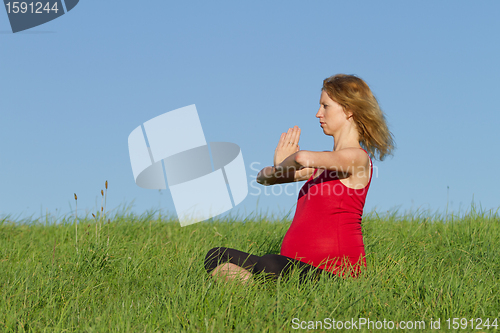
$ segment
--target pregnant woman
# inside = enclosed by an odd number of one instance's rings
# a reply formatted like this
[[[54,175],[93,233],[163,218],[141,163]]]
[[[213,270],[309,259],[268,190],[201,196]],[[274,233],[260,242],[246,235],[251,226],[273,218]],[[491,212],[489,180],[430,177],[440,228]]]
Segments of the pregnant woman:
[[[393,137],[387,126],[384,115],[369,87],[362,79],[352,75],[337,74],[324,80],[320,100],[320,106],[316,116],[325,135],[332,136],[334,141],[333,151],[314,152],[299,149],[300,129],[296,126],[281,135],[274,157],[274,166],[265,167],[257,176],[257,182],[265,186],[307,180],[300,191],[293,221],[283,240],[280,254],[253,255],[238,250],[220,247],[211,249],[206,255],[205,266],[207,272],[216,278],[225,280],[238,279],[247,283],[255,273],[268,273],[272,277],[288,274],[293,266],[301,268],[301,280],[305,277],[308,271],[327,272],[341,276],[350,275],[355,277],[366,264],[361,225],[364,204],[371,181],[373,171],[371,157],[382,159],[393,151]]]

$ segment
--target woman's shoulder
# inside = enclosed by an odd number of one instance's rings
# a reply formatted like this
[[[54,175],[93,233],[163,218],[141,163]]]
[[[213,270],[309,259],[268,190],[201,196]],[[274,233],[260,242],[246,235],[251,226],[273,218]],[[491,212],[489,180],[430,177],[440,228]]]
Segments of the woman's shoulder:
[[[357,165],[366,165],[371,160],[369,154],[361,147],[345,147],[347,148],[343,148],[336,151],[338,154],[342,154],[342,155],[353,163]]]

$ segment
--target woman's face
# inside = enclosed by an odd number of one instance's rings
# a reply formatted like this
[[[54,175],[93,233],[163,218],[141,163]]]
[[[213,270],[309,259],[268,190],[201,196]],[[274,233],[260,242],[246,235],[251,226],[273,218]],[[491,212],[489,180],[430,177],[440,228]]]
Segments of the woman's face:
[[[322,91],[320,99],[320,107],[316,115],[317,118],[319,118],[321,127],[326,135],[332,135],[345,126],[350,126],[348,118],[341,105],[331,99],[325,91]]]

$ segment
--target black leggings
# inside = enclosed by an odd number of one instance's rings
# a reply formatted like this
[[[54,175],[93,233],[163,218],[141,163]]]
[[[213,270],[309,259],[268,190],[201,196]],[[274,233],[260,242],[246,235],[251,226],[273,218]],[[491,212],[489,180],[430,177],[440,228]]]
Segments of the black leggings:
[[[261,256],[254,255],[230,248],[223,247],[219,247],[209,250],[206,256],[204,265],[209,274],[219,265],[225,263],[231,263],[241,267],[247,270],[253,274],[260,273],[268,273],[267,276],[276,280],[280,274],[283,277],[288,277],[292,267],[296,267],[300,269],[299,281],[303,282],[306,277],[317,277],[323,270],[297,260],[277,254],[268,254]],[[311,271],[317,274],[308,274]],[[333,276],[333,273],[325,272]]]

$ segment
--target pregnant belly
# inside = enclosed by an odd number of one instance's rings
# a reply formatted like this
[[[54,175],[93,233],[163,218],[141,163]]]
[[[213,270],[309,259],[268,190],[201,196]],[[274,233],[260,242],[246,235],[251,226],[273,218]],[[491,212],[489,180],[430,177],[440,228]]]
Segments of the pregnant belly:
[[[292,223],[284,238],[281,249],[281,255],[296,259],[322,269],[334,272],[347,263],[354,265],[360,260],[360,258],[365,256],[364,247],[359,219],[348,219],[339,217],[330,218],[325,221],[310,221],[307,223]],[[365,265],[364,258],[361,263]]]

